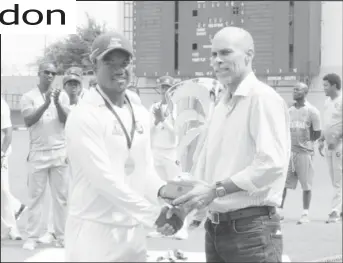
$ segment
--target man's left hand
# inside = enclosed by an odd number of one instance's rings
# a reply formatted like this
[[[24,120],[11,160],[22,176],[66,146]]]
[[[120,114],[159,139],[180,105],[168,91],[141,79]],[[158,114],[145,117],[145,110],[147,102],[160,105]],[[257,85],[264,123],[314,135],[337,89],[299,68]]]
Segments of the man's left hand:
[[[204,208],[208,206],[216,197],[215,189],[211,186],[203,183],[199,183],[190,191],[184,195],[176,199],[171,203],[174,204],[172,205],[185,207],[187,210],[191,211],[195,209],[199,210]]]
[[[59,99],[61,91],[61,89],[55,89],[53,92],[53,98],[55,106],[57,104],[59,104]]]

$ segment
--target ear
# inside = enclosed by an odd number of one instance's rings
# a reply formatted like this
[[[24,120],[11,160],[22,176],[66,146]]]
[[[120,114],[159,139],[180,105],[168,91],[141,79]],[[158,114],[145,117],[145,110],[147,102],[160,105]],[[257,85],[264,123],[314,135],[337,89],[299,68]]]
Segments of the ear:
[[[250,61],[251,65],[254,57],[254,51],[253,49],[249,49],[246,54],[247,54],[246,59],[246,64],[248,65]]]

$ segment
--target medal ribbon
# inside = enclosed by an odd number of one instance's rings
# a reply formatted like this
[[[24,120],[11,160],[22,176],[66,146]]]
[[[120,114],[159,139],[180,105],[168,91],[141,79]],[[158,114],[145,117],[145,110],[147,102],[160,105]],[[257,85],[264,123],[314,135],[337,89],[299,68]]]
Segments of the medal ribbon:
[[[106,95],[97,87],[96,89],[97,91],[104,100],[105,102],[106,107],[113,113],[120,125],[125,135],[127,141],[127,145],[128,149],[131,149],[135,131],[136,127],[136,124],[134,112],[130,101],[127,95],[125,95],[125,97],[129,105],[130,111],[132,118],[132,125],[130,135],[128,133],[121,119],[114,109],[111,102],[110,101]]]

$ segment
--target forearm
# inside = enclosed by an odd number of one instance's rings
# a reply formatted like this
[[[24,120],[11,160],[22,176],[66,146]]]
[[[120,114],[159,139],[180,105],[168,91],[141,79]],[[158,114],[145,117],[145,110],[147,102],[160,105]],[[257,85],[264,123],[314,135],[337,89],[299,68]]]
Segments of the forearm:
[[[59,121],[63,124],[65,124],[67,119],[68,111],[65,109],[63,107],[58,101],[55,105],[56,105],[56,107],[58,115]]]
[[[47,103],[45,103],[38,108],[38,109],[27,116],[24,117],[25,126],[30,127],[39,121],[42,116],[49,106],[49,104]]]
[[[227,195],[242,191],[244,190],[240,188],[229,178],[224,180],[223,179],[222,184],[225,189]]]
[[[1,151],[2,153],[6,153],[11,143],[12,139],[12,128],[7,128],[3,140],[1,147]]]

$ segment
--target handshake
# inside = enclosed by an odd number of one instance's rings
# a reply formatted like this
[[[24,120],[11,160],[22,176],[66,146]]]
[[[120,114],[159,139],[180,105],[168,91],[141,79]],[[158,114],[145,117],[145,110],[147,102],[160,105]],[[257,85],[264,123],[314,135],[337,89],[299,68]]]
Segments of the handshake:
[[[170,207],[164,206],[166,207],[163,207],[159,216],[155,223],[156,228],[157,232],[158,232],[166,236],[169,236],[174,234],[180,230],[183,226],[185,218],[187,214],[182,208],[176,207]]]
[[[200,210],[205,208],[213,201],[216,196],[214,188],[203,182],[192,180],[179,178],[172,181],[168,181],[166,185],[160,189],[160,197],[173,207],[163,207],[159,216],[155,223],[158,232],[166,236],[172,235],[179,231],[183,226],[186,216],[195,209]]]

